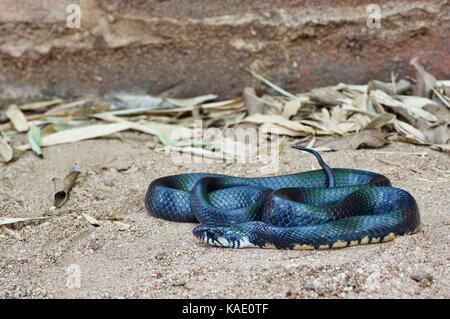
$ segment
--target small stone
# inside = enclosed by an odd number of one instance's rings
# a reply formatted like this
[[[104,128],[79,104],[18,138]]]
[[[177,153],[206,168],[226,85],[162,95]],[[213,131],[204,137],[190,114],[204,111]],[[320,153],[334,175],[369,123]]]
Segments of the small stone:
[[[99,246],[97,242],[95,241],[94,241],[89,244],[89,248],[91,251],[95,251],[98,250]]]
[[[423,288],[429,287],[432,284],[433,280],[433,276],[430,274],[426,272],[422,271],[418,271],[410,275],[410,278],[417,282],[418,282],[420,287]]]
[[[316,289],[316,287],[314,283],[312,282],[308,282],[303,285],[303,289],[307,291],[312,291]]]
[[[422,288],[425,288],[430,286],[431,285],[431,281],[428,281],[430,280],[423,278],[425,279],[423,279],[419,282],[419,286]]]
[[[157,260],[161,260],[165,259],[166,255],[164,252],[160,252],[162,253],[157,253],[154,258]]]
[[[186,285],[187,283],[186,281],[180,280],[176,280],[172,282],[172,286],[177,287],[182,287]]]
[[[291,289],[288,289],[285,295],[285,297],[290,298],[288,297],[292,297],[293,293]]]
[[[158,279],[162,278],[162,273],[158,271],[157,271],[153,273],[152,276],[154,278]]]
[[[60,215],[60,211],[55,209],[57,208],[54,206],[51,207],[51,208],[45,211],[43,215],[46,216],[56,216]]]
[[[347,292],[352,292],[353,291],[353,287],[351,286],[345,286],[343,289],[343,291],[349,293]]]

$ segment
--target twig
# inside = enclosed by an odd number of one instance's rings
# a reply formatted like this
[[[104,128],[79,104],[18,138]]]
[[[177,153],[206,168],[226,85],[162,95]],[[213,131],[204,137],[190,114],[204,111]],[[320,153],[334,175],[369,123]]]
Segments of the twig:
[[[424,181],[432,183],[441,183],[450,182],[450,179],[445,179],[431,180],[419,177],[414,176],[412,177],[418,180],[423,181]]]
[[[375,151],[374,154],[387,155],[394,155],[392,154],[399,155],[409,155],[422,156],[426,156],[429,154],[426,152],[404,152],[398,151],[394,152],[384,151],[386,152],[379,151]]]
[[[256,78],[263,82],[267,85],[281,94],[285,96],[289,97],[293,99],[298,99],[298,97],[292,94],[285,90],[274,84],[257,73],[247,68],[245,70],[249,72],[251,74]]]
[[[447,99],[439,93],[436,89],[432,89],[433,91],[444,104],[450,109],[450,104],[448,100],[447,102]]]
[[[393,163],[383,159],[379,158],[377,158],[377,160],[385,164],[394,166],[398,167],[402,165],[394,163]]]
[[[22,240],[22,239],[21,235],[17,232],[3,225],[0,225],[0,231],[1,231],[13,238],[18,240]]]

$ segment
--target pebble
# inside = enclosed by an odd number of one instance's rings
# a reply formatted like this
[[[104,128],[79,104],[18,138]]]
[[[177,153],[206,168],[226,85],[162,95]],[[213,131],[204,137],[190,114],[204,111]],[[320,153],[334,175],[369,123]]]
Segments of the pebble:
[[[309,291],[314,291],[316,289],[316,285],[312,282],[308,282],[303,285],[303,289]]]
[[[177,287],[182,287],[186,285],[187,283],[186,281],[180,280],[176,280],[172,282],[172,286]]]
[[[430,286],[433,282],[433,276],[429,273],[423,271],[419,271],[410,275],[410,278],[419,283],[419,285],[421,288],[425,288]]]

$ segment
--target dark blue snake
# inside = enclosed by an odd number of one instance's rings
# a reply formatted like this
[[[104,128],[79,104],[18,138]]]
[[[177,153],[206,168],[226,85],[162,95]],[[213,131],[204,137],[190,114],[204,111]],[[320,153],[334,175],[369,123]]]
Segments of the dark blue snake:
[[[145,199],[145,206],[152,216],[178,222],[201,222],[193,231],[194,235],[206,243],[221,247],[239,248],[252,247],[286,249],[318,249],[339,248],[363,244],[386,242],[392,240],[397,236],[416,233],[420,228],[420,215],[416,201],[407,191],[392,187],[388,178],[380,174],[364,170],[329,168],[316,151],[305,148],[297,148],[315,155],[323,169],[280,176],[253,178],[245,178],[214,174],[200,173],[182,174],[164,177],[155,180],[150,184]]]

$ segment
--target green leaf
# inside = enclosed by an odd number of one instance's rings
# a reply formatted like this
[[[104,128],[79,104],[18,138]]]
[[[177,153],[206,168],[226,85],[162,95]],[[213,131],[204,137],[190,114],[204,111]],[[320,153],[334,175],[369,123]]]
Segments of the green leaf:
[[[28,135],[28,140],[32,149],[34,153],[40,157],[42,157],[41,138],[41,132],[38,126],[37,126],[33,123],[32,123],[29,130]]]

